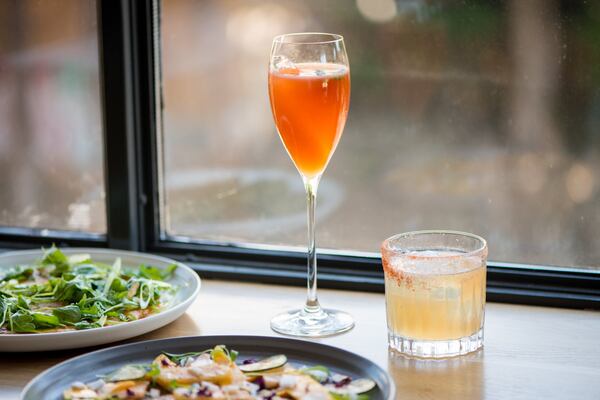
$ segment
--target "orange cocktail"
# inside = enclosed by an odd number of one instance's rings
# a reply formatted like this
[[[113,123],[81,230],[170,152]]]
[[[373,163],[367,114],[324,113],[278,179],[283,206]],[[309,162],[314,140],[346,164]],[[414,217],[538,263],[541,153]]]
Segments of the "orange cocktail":
[[[308,337],[329,336],[347,331],[354,326],[354,319],[346,312],[321,307],[317,295],[317,266],[315,232],[315,210],[318,186],[323,173],[342,135],[348,112],[350,96],[349,64],[342,36],[328,33],[293,33],[275,37],[271,49],[268,78],[270,102],[277,130],[288,153],[302,177],[306,192],[308,233],[307,260],[307,299],[303,308],[280,313],[271,320],[271,328],[280,334]]]
[[[344,128],[349,106],[350,88],[349,72],[347,66],[331,63],[301,63],[289,68],[269,72],[269,89],[271,105],[277,129],[286,149],[300,173],[309,178],[322,174],[337,145]]]

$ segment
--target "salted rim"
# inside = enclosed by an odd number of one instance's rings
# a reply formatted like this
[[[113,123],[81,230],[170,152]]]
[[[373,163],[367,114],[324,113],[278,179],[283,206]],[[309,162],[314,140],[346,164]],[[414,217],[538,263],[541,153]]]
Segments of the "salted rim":
[[[487,241],[480,236],[470,233],[460,231],[444,230],[421,230],[419,231],[414,231],[397,234],[384,240],[381,246],[382,253],[387,252],[394,253],[400,256],[404,255],[409,258],[418,259],[430,259],[459,258],[479,255],[480,254],[486,252],[487,248]],[[452,235],[463,236],[478,240],[481,244],[477,249],[467,252],[450,255],[445,255],[441,254],[437,255],[433,254],[434,255],[404,254],[397,249],[392,248],[389,244],[393,241],[401,238],[420,235],[432,235],[430,234],[445,235],[447,234]]]
[[[338,34],[334,34],[321,32],[300,32],[296,33],[291,33],[279,35],[273,38],[273,44],[277,43],[299,45],[324,44],[333,43],[343,41],[343,36]],[[311,36],[309,35],[314,35],[331,36],[332,40],[312,41],[295,42],[289,41],[285,41],[286,37]]]

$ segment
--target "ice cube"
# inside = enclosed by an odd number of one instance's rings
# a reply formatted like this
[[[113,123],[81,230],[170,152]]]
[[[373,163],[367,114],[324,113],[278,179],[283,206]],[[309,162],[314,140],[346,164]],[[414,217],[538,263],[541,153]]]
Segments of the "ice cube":
[[[273,57],[272,62],[273,67],[277,70],[286,69],[294,69],[297,67],[296,66],[290,59],[286,57],[281,55],[278,55]]]

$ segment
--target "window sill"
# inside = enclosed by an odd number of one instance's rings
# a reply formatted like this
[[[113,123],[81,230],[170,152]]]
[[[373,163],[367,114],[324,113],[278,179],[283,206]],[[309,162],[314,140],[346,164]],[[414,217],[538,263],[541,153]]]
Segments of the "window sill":
[[[552,399],[575,398],[596,398],[600,393],[600,348],[596,344],[595,335],[600,329],[600,313],[595,312],[491,303],[487,306],[484,350],[471,355],[439,362],[416,361],[389,355],[387,347],[384,296],[377,293],[338,291],[326,289],[320,291],[322,304],[351,312],[357,321],[357,326],[347,334],[319,340],[320,342],[347,349],[367,357],[388,369],[395,380],[399,397],[406,399],[419,398],[451,398],[472,399],[495,398],[539,398]],[[134,341],[179,336],[225,334],[275,335],[269,328],[269,317],[279,312],[302,304],[305,290],[300,288],[204,279],[200,296],[184,316],[167,327],[135,339]],[[29,354],[3,354],[4,364],[12,366],[0,372],[0,399],[15,398],[28,381],[43,370],[65,359],[86,352],[79,350],[64,352]]]

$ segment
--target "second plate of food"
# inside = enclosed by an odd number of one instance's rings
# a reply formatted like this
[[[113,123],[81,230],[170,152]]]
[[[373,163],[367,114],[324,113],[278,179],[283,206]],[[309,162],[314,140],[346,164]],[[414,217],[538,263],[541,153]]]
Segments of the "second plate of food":
[[[158,398],[166,400],[223,398],[250,399],[263,399],[384,400],[393,400],[395,395],[394,385],[389,376],[383,369],[365,358],[341,349],[317,343],[287,338],[252,336],[205,336],[163,339],[134,343],[97,351],[65,361],[39,375],[27,385],[22,394],[22,400],[106,399],[111,398],[145,399]]]
[[[148,254],[108,249],[77,248],[61,249],[52,248],[45,251],[37,250],[17,251],[0,254],[0,347],[0,351],[23,352],[68,349],[109,343],[140,335],[164,326],[181,316],[196,298],[200,289],[200,279],[192,269],[173,260]]]

